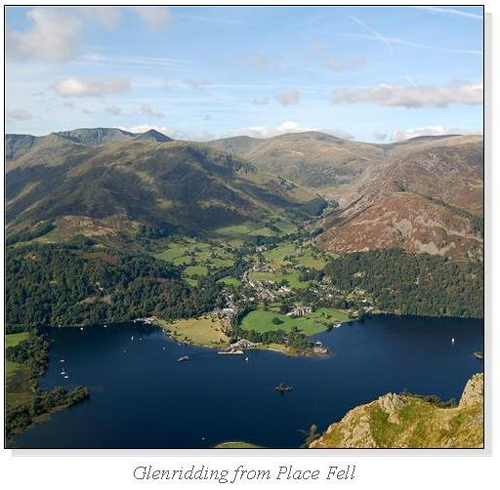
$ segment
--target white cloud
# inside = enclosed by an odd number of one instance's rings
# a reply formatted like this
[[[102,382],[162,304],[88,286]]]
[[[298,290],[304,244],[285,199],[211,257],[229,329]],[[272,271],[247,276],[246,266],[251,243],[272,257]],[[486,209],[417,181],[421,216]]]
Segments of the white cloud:
[[[451,104],[482,105],[483,99],[483,88],[482,84],[478,84],[462,83],[463,84],[452,84],[445,86],[393,86],[384,84],[371,88],[341,88],[334,91],[332,98],[333,103],[365,103],[386,106],[411,108],[432,107],[445,107]]]
[[[330,70],[334,72],[353,71],[358,71],[364,69],[366,65],[366,60],[362,57],[357,58],[330,58],[326,60],[326,65]]]
[[[166,7],[132,7],[133,10],[138,14],[145,25],[150,29],[155,31],[160,30],[168,24],[171,20],[171,15],[170,10]]]
[[[387,131],[377,130],[376,129],[373,133],[373,135],[377,140],[381,141],[385,140],[388,136],[388,135]]]
[[[158,118],[163,118],[166,116],[160,111],[155,110],[148,104],[146,103],[141,106],[141,114],[146,116],[150,116]]]
[[[423,136],[438,136],[456,134],[466,135],[483,134],[479,131],[462,128],[452,127],[445,127],[438,125],[432,126],[413,128],[402,130],[393,130],[391,138],[392,141],[403,141],[412,138]]]
[[[93,79],[87,78],[71,78],[69,79],[64,79],[57,82],[52,87],[57,94],[62,97],[96,97],[108,95],[127,93],[131,88],[129,79],[112,78],[97,78]]]
[[[13,120],[24,121],[33,119],[33,115],[27,111],[25,110],[19,109],[21,110],[12,110],[6,111],[6,119],[9,120]]]
[[[114,30],[118,28],[120,21],[121,16],[120,13],[120,8],[107,6],[97,6],[93,7],[80,7],[82,12],[83,12],[93,21],[100,25],[109,30]]]
[[[295,90],[290,91],[279,94],[275,96],[275,100],[280,104],[284,106],[292,105],[296,105],[300,102],[300,97],[299,93]]]
[[[122,114],[122,110],[118,107],[113,105],[114,106],[107,107],[106,110],[107,113],[114,116],[118,116]]]
[[[7,57],[16,60],[24,60],[37,59],[49,61],[63,61],[71,58],[77,53],[82,24],[78,17],[60,9],[43,7],[32,8],[26,15],[34,24],[25,31],[14,31],[7,28],[6,35],[6,51]]]

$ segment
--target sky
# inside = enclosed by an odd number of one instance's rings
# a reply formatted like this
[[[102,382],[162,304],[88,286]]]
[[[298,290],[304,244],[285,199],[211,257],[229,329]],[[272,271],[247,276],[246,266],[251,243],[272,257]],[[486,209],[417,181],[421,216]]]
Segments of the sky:
[[[6,7],[6,133],[44,135],[51,132],[86,127],[118,127],[138,133],[153,128],[175,138],[201,141],[230,136],[268,137],[288,132],[318,130],[348,139],[375,142],[391,142],[422,135],[482,133],[483,43],[482,9],[478,7],[158,7]]]

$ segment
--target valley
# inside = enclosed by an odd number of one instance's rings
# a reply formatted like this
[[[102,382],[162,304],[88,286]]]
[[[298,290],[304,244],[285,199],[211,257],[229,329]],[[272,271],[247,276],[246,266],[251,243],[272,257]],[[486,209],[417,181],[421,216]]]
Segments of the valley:
[[[53,133],[45,137],[7,135],[6,194],[6,321],[8,370],[9,434],[15,434],[57,407],[69,406],[88,399],[87,389],[70,384],[64,393],[36,384],[46,373],[47,361],[34,370],[31,357],[18,353],[68,327],[83,333],[114,329],[125,323],[141,328],[153,323],[167,339],[182,349],[227,353],[280,356],[290,362],[330,362],[337,354],[338,347],[323,338],[390,314],[404,322],[406,317],[479,321],[483,315],[482,138],[474,136],[417,139],[388,145],[358,143],[315,132],[289,134],[261,140],[244,137],[201,143],[175,140],[153,131],[139,135],[116,129],[96,128]],[[36,399],[45,407],[39,414],[33,407]]]

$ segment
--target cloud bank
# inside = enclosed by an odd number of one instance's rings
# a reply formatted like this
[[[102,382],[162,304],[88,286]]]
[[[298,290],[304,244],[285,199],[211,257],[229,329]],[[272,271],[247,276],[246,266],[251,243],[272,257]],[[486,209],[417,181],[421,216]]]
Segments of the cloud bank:
[[[70,78],[58,81],[52,87],[56,94],[62,97],[98,97],[107,95],[122,94],[132,90],[129,79],[115,78]]]
[[[462,84],[452,84],[445,86],[396,86],[383,84],[373,88],[341,88],[334,91],[332,95],[332,103],[337,104],[343,103],[350,104],[362,103],[393,107],[419,108],[426,107],[437,107],[442,108],[454,104],[481,105],[483,101],[483,84],[460,83]]]

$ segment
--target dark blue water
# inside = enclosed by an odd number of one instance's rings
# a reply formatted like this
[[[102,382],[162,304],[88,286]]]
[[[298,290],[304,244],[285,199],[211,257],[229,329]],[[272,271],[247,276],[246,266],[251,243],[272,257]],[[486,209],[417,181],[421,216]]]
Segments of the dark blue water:
[[[245,363],[244,356],[220,356],[214,350],[178,345],[159,331],[139,331],[135,324],[88,328],[83,331],[70,328],[51,330],[50,367],[39,383],[44,387],[85,385],[91,389],[91,400],[54,414],[49,421],[30,428],[15,439],[15,446],[23,448],[206,448],[224,440],[247,440],[266,447],[282,448],[297,447],[305,440],[302,430],[314,423],[322,430],[355,406],[368,402],[389,391],[399,392],[405,389],[415,393],[436,394],[444,399],[459,398],[469,376],[483,370],[483,363],[472,356],[472,351],[483,350],[483,323],[479,320],[380,316],[351,324],[316,336],[335,353],[327,359],[289,357],[271,352],[248,352],[249,361]],[[281,395],[273,389],[281,382],[293,385],[294,391]],[[65,359],[64,368],[69,374],[68,380],[62,377],[60,359]],[[175,360],[189,354],[190,360],[181,364]]]

